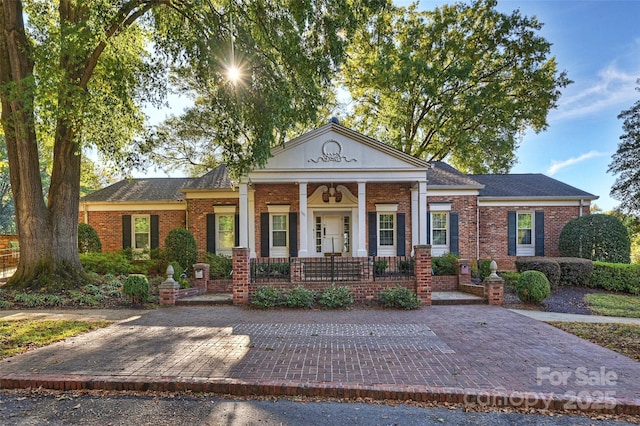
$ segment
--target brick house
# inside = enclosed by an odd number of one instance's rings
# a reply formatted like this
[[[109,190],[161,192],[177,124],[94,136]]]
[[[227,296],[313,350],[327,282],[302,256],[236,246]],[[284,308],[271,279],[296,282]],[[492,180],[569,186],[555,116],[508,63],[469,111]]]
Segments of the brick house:
[[[558,239],[561,229],[568,220],[589,213],[590,203],[598,197],[541,174],[499,175],[464,175],[443,162],[428,163],[332,122],[275,148],[265,167],[253,171],[238,182],[232,182],[223,164],[199,178],[157,178],[124,180],[84,197],[80,204],[80,220],[94,226],[106,251],[115,251],[127,247],[142,250],[160,246],[169,231],[176,227],[186,227],[194,234],[201,259],[206,252],[229,255],[234,246],[248,247],[251,257],[271,258],[324,257],[411,256],[415,246],[430,244],[433,256],[453,252],[466,259],[495,259],[502,269],[512,269],[517,256],[558,255]]]

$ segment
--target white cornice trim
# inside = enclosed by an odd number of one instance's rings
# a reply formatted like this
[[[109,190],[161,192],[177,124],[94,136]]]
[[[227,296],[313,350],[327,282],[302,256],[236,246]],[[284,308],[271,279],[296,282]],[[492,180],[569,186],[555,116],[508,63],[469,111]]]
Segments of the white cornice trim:
[[[148,211],[156,210],[177,211],[186,210],[187,206],[187,202],[138,202],[134,203],[130,202],[81,202],[79,210],[82,212],[85,211]]]

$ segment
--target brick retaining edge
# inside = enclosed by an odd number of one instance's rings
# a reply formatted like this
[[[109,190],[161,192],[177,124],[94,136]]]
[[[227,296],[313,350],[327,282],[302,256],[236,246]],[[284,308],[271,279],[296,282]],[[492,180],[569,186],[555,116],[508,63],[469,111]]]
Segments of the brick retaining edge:
[[[8,375],[0,378],[0,389],[29,389],[40,388],[63,391],[82,390],[177,392],[186,391],[201,393],[227,394],[241,397],[252,396],[298,396],[353,399],[360,398],[370,398],[374,400],[388,400],[459,404],[470,407],[523,408],[558,410],[612,414],[640,415],[640,399],[611,398],[595,401],[589,401],[572,396],[540,392],[473,389],[467,389],[452,387],[435,387],[415,385],[370,385],[354,383],[323,382],[319,383],[306,383],[267,381],[257,381],[251,382],[235,379],[217,379],[213,381],[207,378],[186,380],[168,377],[156,378],[139,377],[133,378],[121,378],[110,376],[59,375]]]

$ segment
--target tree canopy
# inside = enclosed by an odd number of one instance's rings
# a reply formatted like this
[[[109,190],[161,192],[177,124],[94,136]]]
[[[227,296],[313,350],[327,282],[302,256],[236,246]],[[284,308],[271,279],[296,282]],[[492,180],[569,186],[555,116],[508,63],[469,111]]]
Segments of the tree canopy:
[[[611,196],[621,202],[621,208],[625,211],[631,213],[640,218],[640,103],[639,99],[632,107],[621,112],[617,118],[623,120],[623,134],[620,139],[617,150],[612,157],[612,161],[609,166],[608,172],[618,175],[611,191]],[[640,91],[640,86],[635,89]],[[640,84],[640,78],[637,83]]]
[[[145,102],[161,103],[165,97],[169,76],[212,95],[207,101],[223,128],[222,137],[212,138],[212,145],[220,142],[230,164],[240,170],[266,161],[274,134],[290,120],[311,118],[331,74],[343,56],[350,34],[371,8],[383,5],[384,1],[321,0],[312,2],[293,0],[252,1],[247,4],[232,1],[164,0],[0,0],[0,79],[1,121],[6,141],[11,187],[13,193],[21,252],[20,265],[8,285],[15,288],[65,288],[80,285],[85,279],[78,256],[77,231],[83,149],[94,147],[102,154],[102,159],[126,169],[140,164],[139,152],[152,149],[150,143],[131,143],[146,139],[145,117],[140,106]],[[51,175],[46,196],[41,176],[40,154],[48,145],[51,158]],[[238,59],[243,84],[230,84],[225,72]],[[232,39],[236,48],[234,57],[230,52]]]
[[[341,73],[344,86],[351,96],[353,109],[346,121],[349,126],[414,156],[428,160],[446,160],[461,171],[478,173],[491,172],[508,172],[514,163],[516,149],[525,129],[540,131],[547,127],[547,112],[556,107],[561,89],[570,83],[564,72],[558,72],[555,58],[550,57],[550,43],[538,34],[542,23],[515,11],[509,15],[496,11],[496,0],[481,0],[468,3],[445,4],[429,11],[418,11],[416,6],[384,8],[357,31]]]

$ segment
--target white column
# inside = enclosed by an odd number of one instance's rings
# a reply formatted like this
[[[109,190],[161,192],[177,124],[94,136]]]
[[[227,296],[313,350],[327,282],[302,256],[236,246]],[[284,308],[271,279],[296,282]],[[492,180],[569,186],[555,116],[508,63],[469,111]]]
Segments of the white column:
[[[307,210],[307,182],[299,182],[299,225],[300,245],[298,255],[298,257],[308,257],[308,233]]]
[[[427,244],[427,184],[426,180],[418,182],[418,209],[420,217],[419,224],[419,244],[423,245]]]
[[[366,231],[366,182],[360,182],[359,180],[358,185],[358,241],[357,256],[361,257],[365,257],[368,255],[366,243],[367,232]]]
[[[249,230],[248,211],[248,185],[245,183],[241,183],[239,186],[239,241],[240,248],[241,247],[249,248],[248,228]]]
[[[413,249],[415,246],[420,244],[419,232],[420,226],[420,219],[419,196],[419,190],[414,186],[411,190],[411,232],[412,236],[411,249],[411,254],[413,257]]]
[[[256,250],[255,227],[255,189],[249,187],[248,192],[248,236],[250,252],[250,258],[257,258]]]

